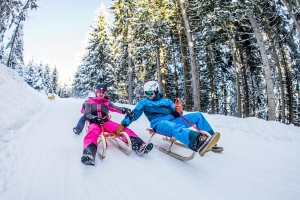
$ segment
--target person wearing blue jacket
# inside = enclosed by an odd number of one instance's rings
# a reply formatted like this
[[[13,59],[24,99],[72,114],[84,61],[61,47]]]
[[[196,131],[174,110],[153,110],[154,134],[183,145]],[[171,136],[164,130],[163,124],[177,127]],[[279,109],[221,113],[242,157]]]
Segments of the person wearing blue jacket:
[[[182,105],[175,108],[175,104],[171,100],[167,98],[163,98],[163,94],[159,91],[159,87],[158,82],[154,81],[150,81],[144,84],[144,90],[146,98],[140,101],[132,111],[132,113],[123,119],[119,128],[118,131],[122,131],[124,128],[129,126],[132,122],[136,120],[144,113],[148,119],[151,127],[154,131],[167,136],[174,137],[192,150],[196,152],[200,150],[205,144],[207,139],[203,138],[199,132],[193,130],[187,129],[192,126],[182,118],[179,113],[182,113]],[[198,112],[187,114],[183,116],[200,130],[206,131],[212,135],[216,134],[215,133],[210,125],[205,118],[202,113]],[[216,145],[210,150],[217,152],[223,151],[223,148]]]

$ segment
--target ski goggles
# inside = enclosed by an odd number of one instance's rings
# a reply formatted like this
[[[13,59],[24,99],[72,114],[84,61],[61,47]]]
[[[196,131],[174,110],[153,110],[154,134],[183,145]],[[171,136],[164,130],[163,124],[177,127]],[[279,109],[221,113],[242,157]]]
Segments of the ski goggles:
[[[106,89],[102,88],[98,88],[97,87],[96,92],[101,93],[105,93],[106,91]]]
[[[154,91],[150,90],[149,91],[145,91],[145,95],[148,96],[152,96],[154,93]]]

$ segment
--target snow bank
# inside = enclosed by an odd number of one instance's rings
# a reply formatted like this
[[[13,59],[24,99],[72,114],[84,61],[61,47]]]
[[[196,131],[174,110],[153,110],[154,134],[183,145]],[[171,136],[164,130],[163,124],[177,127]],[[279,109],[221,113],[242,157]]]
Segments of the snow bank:
[[[0,124],[1,129],[0,136],[4,134],[6,130],[17,129],[23,126],[27,122],[28,122],[30,117],[41,110],[48,102],[46,95],[38,92],[25,83],[23,79],[19,76],[17,72],[12,69],[0,64],[0,69],[1,73],[0,78]]]

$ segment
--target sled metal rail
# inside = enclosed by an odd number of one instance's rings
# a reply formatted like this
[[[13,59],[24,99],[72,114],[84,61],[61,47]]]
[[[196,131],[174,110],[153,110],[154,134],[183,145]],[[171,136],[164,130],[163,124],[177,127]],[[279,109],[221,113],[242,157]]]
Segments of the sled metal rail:
[[[184,145],[185,144],[179,142],[173,137],[169,137],[159,133],[155,132],[153,129],[147,128],[147,130],[151,135],[151,136],[148,143],[150,143],[151,140],[154,135],[157,134],[164,136],[163,140],[167,141],[171,143],[167,150],[161,146],[155,145],[156,148],[162,152],[167,154],[177,159],[184,161],[188,161],[194,158],[197,152],[193,152],[190,156],[183,156],[176,153],[172,152],[172,150],[171,150],[174,144],[181,147],[188,149],[190,149]]]
[[[97,138],[97,142],[98,146],[97,150],[97,154],[100,159],[104,159],[106,155],[106,150],[108,147],[108,145],[107,140],[124,153],[128,155],[131,153],[132,149],[132,144],[130,139],[127,133],[125,132],[121,132],[119,137],[113,132],[111,131],[106,127],[102,125],[101,128],[101,133]],[[118,141],[120,141],[124,143],[127,147],[127,148],[122,147],[119,143]],[[101,148],[101,152],[100,150]]]

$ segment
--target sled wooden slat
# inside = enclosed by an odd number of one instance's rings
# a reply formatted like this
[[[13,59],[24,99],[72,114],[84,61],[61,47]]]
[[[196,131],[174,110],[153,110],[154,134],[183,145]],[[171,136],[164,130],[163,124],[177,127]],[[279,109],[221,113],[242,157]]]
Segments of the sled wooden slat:
[[[128,155],[131,153],[132,149],[132,144],[130,139],[127,133],[126,132],[122,132],[121,131],[120,136],[116,136],[116,134],[108,130],[107,128],[103,127],[102,132],[97,138],[98,147],[97,150],[97,154],[100,159],[104,159],[106,155],[106,150],[108,147],[108,145],[107,141],[109,141],[116,147],[124,153]],[[122,141],[128,147],[127,149],[123,147],[119,144],[118,140]],[[105,132],[104,129],[107,129]],[[101,146],[103,147],[100,148],[100,145]],[[100,151],[101,148],[101,152]]]
[[[170,146],[169,146],[168,150],[160,146],[156,145],[155,146],[157,149],[166,154],[183,161],[188,161],[194,158],[196,154],[196,152],[194,152],[189,156],[183,156],[178,154],[171,151],[173,144],[188,149],[190,149],[183,144],[177,141],[175,138],[166,136],[162,134],[155,132],[151,129],[147,129],[151,135],[149,142],[155,134],[158,134],[164,136],[163,140],[170,142],[171,142]]]

